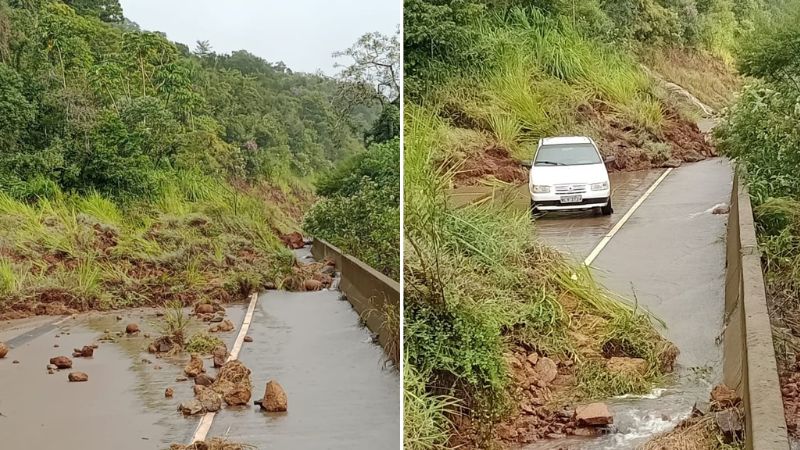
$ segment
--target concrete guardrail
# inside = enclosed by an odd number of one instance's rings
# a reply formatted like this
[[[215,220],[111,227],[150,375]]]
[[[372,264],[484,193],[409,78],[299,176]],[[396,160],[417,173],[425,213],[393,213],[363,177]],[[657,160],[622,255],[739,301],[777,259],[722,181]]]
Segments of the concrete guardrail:
[[[395,342],[398,337],[399,330],[391,330],[384,319],[387,309],[399,314],[400,302],[400,287],[398,282],[379,272],[353,256],[345,254],[338,248],[323,240],[315,238],[312,245],[312,255],[319,261],[326,259],[333,260],[341,276],[339,288],[356,311],[364,321],[369,330],[377,335],[380,344],[392,359],[399,358],[399,342]],[[399,359],[393,362],[398,363]]]
[[[779,381],[760,255],[757,244],[752,207],[747,190],[736,175],[733,185],[728,222],[726,255],[725,316],[723,363],[723,376],[725,384],[737,391],[742,396],[745,412],[746,448],[756,450],[786,450],[790,449]]]

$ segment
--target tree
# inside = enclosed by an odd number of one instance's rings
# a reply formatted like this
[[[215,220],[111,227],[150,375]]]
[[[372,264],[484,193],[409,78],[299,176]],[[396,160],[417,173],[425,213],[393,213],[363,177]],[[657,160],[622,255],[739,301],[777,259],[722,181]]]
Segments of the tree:
[[[343,68],[337,78],[345,85],[358,86],[360,94],[366,96],[365,100],[371,97],[379,101],[383,104],[396,101],[400,95],[401,72],[400,65],[400,33],[399,28],[393,36],[387,36],[378,32],[366,33],[352,46],[346,50],[334,53],[333,57],[348,57],[352,59],[352,63],[347,66],[337,63],[336,67]],[[353,93],[357,91],[349,91]]]
[[[88,15],[97,17],[105,22],[123,23],[124,18],[122,8],[118,0],[65,0],[64,2],[74,8],[76,12],[82,15]]]

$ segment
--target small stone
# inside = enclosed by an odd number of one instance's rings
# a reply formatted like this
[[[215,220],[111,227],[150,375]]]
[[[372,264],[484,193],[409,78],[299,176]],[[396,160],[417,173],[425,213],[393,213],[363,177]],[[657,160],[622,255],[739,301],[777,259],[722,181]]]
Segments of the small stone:
[[[83,382],[88,381],[88,376],[86,373],[82,372],[73,372],[69,373],[68,378],[70,382]]]
[[[131,323],[126,326],[125,332],[128,334],[132,334],[140,332],[139,326],[135,323]]]
[[[730,208],[726,203],[721,203],[716,205],[712,208],[712,214],[719,215],[729,214]]]
[[[18,360],[14,360],[13,359],[12,364],[18,364],[21,362]]]
[[[177,377],[175,381],[178,382],[183,382],[188,380],[188,378],[186,377],[181,376]]]
[[[56,348],[60,347],[60,345],[58,344],[54,344],[53,347]]]
[[[188,377],[193,378],[200,374],[205,372],[202,359],[196,354],[191,354],[190,360],[183,370]]]
[[[715,413],[715,421],[723,435],[723,439],[726,444],[730,444],[734,442],[740,442],[743,436],[744,430],[743,422],[738,410],[735,408],[731,408]]]
[[[288,400],[285,392],[279,383],[271,379],[266,385],[265,392],[261,404],[261,408],[269,412],[278,412],[287,411],[288,405]]]
[[[277,288],[275,283],[273,282],[267,282],[264,284],[264,288],[267,290],[274,290]]]
[[[203,412],[203,406],[200,401],[196,399],[194,399],[181,403],[178,407],[178,411],[182,412],[185,415],[194,415]]]
[[[597,426],[613,424],[613,417],[605,403],[590,403],[592,404],[582,405],[577,407],[575,413],[576,420],[579,426]]]
[[[116,319],[118,321],[120,321],[124,318],[122,316],[118,315],[117,314]]]
[[[173,388],[169,387],[165,389],[165,397],[168,398],[172,398],[174,394],[174,392]]]
[[[227,348],[225,344],[221,344],[216,346],[212,351],[213,363],[213,367],[218,368],[222,367],[225,363],[228,356]]]
[[[551,383],[555,379],[558,374],[557,367],[556,363],[551,359],[547,357],[541,357],[538,361],[533,370],[536,377],[541,381],[545,383]]]
[[[4,343],[0,342],[0,359],[5,358],[9,351],[9,347]]]
[[[53,369],[49,369],[49,367],[47,370],[48,374],[54,374],[55,371]]]
[[[243,340],[245,340],[243,341],[249,343],[253,342],[253,338],[250,336],[245,336]]]
[[[321,289],[323,284],[319,281],[311,279],[309,279],[304,281],[304,290],[307,291],[316,291]]]
[[[72,360],[65,356],[58,356],[50,359],[50,364],[54,365],[59,369],[66,369],[72,367]]]
[[[58,367],[53,364],[48,364],[47,367],[48,370],[56,370],[57,368]]]
[[[215,379],[205,374],[202,373],[197,375],[194,379],[196,385],[207,386],[205,387],[210,386],[214,383]]]
[[[724,384],[720,384],[713,388],[711,394],[711,400],[718,405],[719,409],[736,406],[741,400],[737,393]]]
[[[534,352],[527,356],[527,361],[533,366],[535,366],[537,363],[539,359],[539,357],[538,353]]]
[[[208,303],[200,303],[202,304],[198,304],[195,308],[195,314],[212,314],[215,312],[214,309],[213,305],[212,305]]]
[[[209,332],[226,332],[234,330],[235,327],[231,321],[226,319],[219,323],[214,325],[209,328]]]

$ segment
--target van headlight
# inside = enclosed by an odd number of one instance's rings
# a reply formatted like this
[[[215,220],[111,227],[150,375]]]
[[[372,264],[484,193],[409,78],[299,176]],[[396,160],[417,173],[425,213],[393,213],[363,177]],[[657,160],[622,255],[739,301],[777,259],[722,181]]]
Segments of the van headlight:
[[[591,189],[592,191],[596,191],[605,190],[609,188],[609,183],[604,181],[604,182],[595,183],[591,184]]]
[[[533,185],[533,193],[549,193],[550,191],[550,186],[548,185]]]

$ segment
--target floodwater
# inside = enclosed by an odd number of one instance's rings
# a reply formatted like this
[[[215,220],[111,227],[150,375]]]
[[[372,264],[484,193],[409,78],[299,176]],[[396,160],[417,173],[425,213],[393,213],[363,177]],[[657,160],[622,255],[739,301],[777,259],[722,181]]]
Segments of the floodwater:
[[[171,443],[188,441],[198,418],[184,418],[176,409],[181,400],[193,398],[192,382],[175,382],[188,358],[157,358],[146,351],[149,341],[158,334],[155,309],[105,313],[92,313],[71,318],[32,318],[2,324],[0,333],[8,335],[14,330],[22,332],[7,341],[13,348],[6,358],[0,360],[0,435],[5,449],[66,449],[103,450],[111,448],[119,450],[164,449]],[[50,358],[59,355],[70,356],[74,367],[49,374],[46,369]],[[92,358],[71,358],[72,350],[94,343],[99,345]],[[241,322],[244,310],[241,306],[232,305],[227,308],[227,316],[235,323]],[[133,321],[143,329],[139,336],[115,336]],[[81,383],[69,383],[66,376],[74,370],[88,373],[89,381]],[[235,336],[235,332],[217,334],[230,346]],[[101,342],[105,329],[110,330],[116,342]],[[164,398],[164,390],[171,386],[176,392],[172,399]]]
[[[229,408],[214,420],[209,436],[227,435],[261,449],[400,449],[400,383],[398,370],[385,365],[381,347],[373,343],[371,333],[360,324],[360,319],[347,300],[336,289],[313,292],[270,291],[262,295],[256,308],[249,333],[255,342],[244,346],[238,358],[253,371],[253,398],[261,398],[267,381],[274,378],[284,388],[288,399],[288,411],[284,413],[265,413],[255,406],[234,410]]]
[[[600,282],[613,291],[628,298],[635,297],[640,305],[665,322],[666,328],[660,331],[680,349],[675,372],[667,383],[645,396],[610,399],[606,402],[614,415],[616,432],[597,438],[570,438],[539,442],[522,448],[527,449],[623,449],[636,448],[658,433],[669,430],[689,414],[695,401],[707,401],[711,388],[721,380],[722,348],[717,339],[722,331],[724,300],[726,215],[713,215],[710,211],[716,204],[729,202],[732,185],[732,168],[726,160],[717,158],[682,166],[672,171],[615,235],[591,265],[593,272]],[[547,214],[534,220],[533,234],[581,262],[664,170],[611,173],[613,216],[599,216],[592,212]],[[530,203],[526,185],[505,190],[477,187],[459,189],[454,194],[456,204],[479,201],[506,201],[525,211]]]
[[[547,212],[535,220],[535,234],[550,245],[564,252],[571,257],[582,260],[590,253],[593,248],[656,179],[662,174],[664,170],[653,170],[650,171],[614,172],[609,174],[612,191],[612,203],[615,213],[609,216],[603,216],[591,210],[572,212]],[[519,186],[498,188],[487,186],[472,186],[455,189],[450,195],[452,201],[458,205],[485,201],[508,202],[521,211],[527,211],[530,206],[530,196],[527,185],[523,184]]]
[[[0,323],[0,337],[13,348],[0,364],[0,447],[6,449],[154,450],[167,448],[171,443],[189,443],[201,416],[185,417],[176,410],[179,403],[193,398],[193,381],[177,382],[189,355],[159,358],[145,350],[157,334],[158,317],[153,309],[88,314],[74,318],[40,317]],[[263,449],[318,449],[399,448],[399,372],[383,366],[382,353],[347,301],[339,300],[339,291],[323,291],[304,293],[273,291],[261,296],[248,334],[255,340],[244,344],[239,357],[252,371],[253,399],[262,397],[267,379],[277,379],[288,394],[289,412],[277,415],[262,413],[257,405],[220,410],[208,436],[222,436]],[[51,356],[70,356],[73,349],[98,342],[93,358],[72,358],[73,368],[48,374],[46,368]],[[231,349],[248,305],[226,305],[226,316],[237,326],[234,331],[217,334]],[[115,336],[130,322],[138,323],[143,332],[138,336]],[[88,382],[69,383],[66,376],[72,371],[87,372]],[[115,342],[101,342],[105,330],[110,330]],[[215,375],[210,358],[205,359],[206,372]],[[167,386],[175,389],[174,398],[163,397]],[[195,321],[192,332],[209,326]]]

